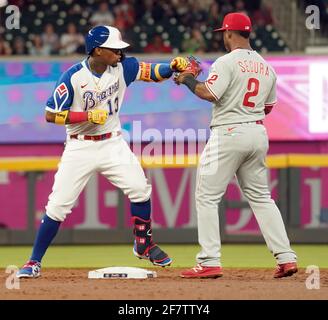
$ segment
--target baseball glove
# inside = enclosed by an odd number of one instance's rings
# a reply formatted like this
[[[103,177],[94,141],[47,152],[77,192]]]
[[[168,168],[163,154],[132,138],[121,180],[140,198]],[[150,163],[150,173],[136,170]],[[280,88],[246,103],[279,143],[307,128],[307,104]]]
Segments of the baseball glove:
[[[201,63],[198,59],[192,56],[190,56],[186,59],[188,59],[188,64],[184,71],[180,72],[175,72],[174,75],[173,80],[174,80],[176,84],[180,84],[181,75],[182,76],[187,74],[191,74],[194,78],[197,78],[200,73],[202,72]],[[179,80],[177,79],[180,78]]]

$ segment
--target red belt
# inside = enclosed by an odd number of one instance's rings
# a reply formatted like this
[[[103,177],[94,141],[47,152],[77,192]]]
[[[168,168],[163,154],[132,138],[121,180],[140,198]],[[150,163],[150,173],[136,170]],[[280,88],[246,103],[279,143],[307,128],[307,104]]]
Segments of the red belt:
[[[114,136],[118,136],[122,134],[121,133],[119,130],[118,132],[101,134],[102,135],[82,135],[76,134],[70,135],[71,140],[72,139],[85,140],[99,141],[109,139]]]

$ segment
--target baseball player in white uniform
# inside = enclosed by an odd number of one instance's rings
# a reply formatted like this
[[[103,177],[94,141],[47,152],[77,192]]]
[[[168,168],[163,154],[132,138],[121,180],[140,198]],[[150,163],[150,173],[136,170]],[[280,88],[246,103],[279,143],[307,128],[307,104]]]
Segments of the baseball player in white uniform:
[[[296,256],[290,245],[280,212],[271,196],[268,186],[266,165],[265,160],[268,149],[268,137],[262,121],[276,103],[276,75],[272,67],[256,52],[250,47],[249,38],[252,26],[249,17],[241,13],[230,13],[224,17],[222,28],[215,30],[223,32],[224,44],[228,53],[215,61],[211,66],[207,80],[203,83],[196,80],[192,71],[188,70],[179,74],[175,81],[184,84],[196,95],[201,98],[212,102],[213,106],[210,138],[201,156],[197,177],[196,188],[196,205],[198,220],[198,234],[201,251],[197,256],[197,267],[182,272],[181,276],[185,278],[214,278],[222,276],[221,257],[221,246],[219,226],[218,206],[231,179],[236,175],[240,186],[254,213],[268,247],[278,262],[274,275],[275,279],[291,275],[297,271]]]
[[[67,138],[65,149],[61,159],[46,209],[46,213],[43,219],[35,241],[32,254],[29,260],[17,273],[18,277],[34,278],[40,276],[41,261],[48,247],[55,236],[61,223],[71,211],[79,195],[94,172],[98,172],[105,176],[112,184],[123,190],[131,202],[131,212],[134,225],[135,238],[133,252],[139,258],[150,260],[154,265],[163,266],[171,265],[172,259],[152,240],[151,217],[151,205],[150,201],[151,187],[146,178],[139,162],[121,135],[121,129],[119,114],[126,88],[135,80],[150,81],[158,82],[170,78],[174,71],[184,71],[188,63],[186,59],[179,57],[173,59],[170,64],[159,64],[140,62],[135,57],[124,57],[123,49],[130,45],[123,41],[118,29],[108,26],[97,26],[89,31],[86,37],[86,50],[88,57],[65,72],[58,81],[52,96],[48,100],[46,108],[46,121],[66,126]]]

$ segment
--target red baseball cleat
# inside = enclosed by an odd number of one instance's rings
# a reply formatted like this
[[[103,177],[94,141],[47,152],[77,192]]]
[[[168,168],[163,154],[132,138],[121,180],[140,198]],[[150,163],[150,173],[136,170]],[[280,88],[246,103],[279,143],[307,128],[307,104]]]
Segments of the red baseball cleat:
[[[202,266],[201,264],[197,264],[197,266],[195,267],[182,272],[180,275],[183,278],[216,278],[221,277],[223,276],[222,269],[221,267],[214,267]]]
[[[278,264],[277,266],[274,274],[274,278],[278,278],[287,277],[292,275],[298,271],[297,264],[294,262],[290,262],[292,263]]]

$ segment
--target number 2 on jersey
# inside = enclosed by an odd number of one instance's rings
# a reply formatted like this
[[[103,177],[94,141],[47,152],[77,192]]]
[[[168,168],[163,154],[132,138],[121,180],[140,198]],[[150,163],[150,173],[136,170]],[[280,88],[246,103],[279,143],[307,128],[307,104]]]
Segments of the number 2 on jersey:
[[[250,98],[257,96],[257,95],[259,91],[259,80],[255,78],[250,78],[248,81],[247,88],[248,92],[245,94],[243,102],[243,105],[247,107],[253,108],[255,107],[255,103],[251,101],[250,102]]]

